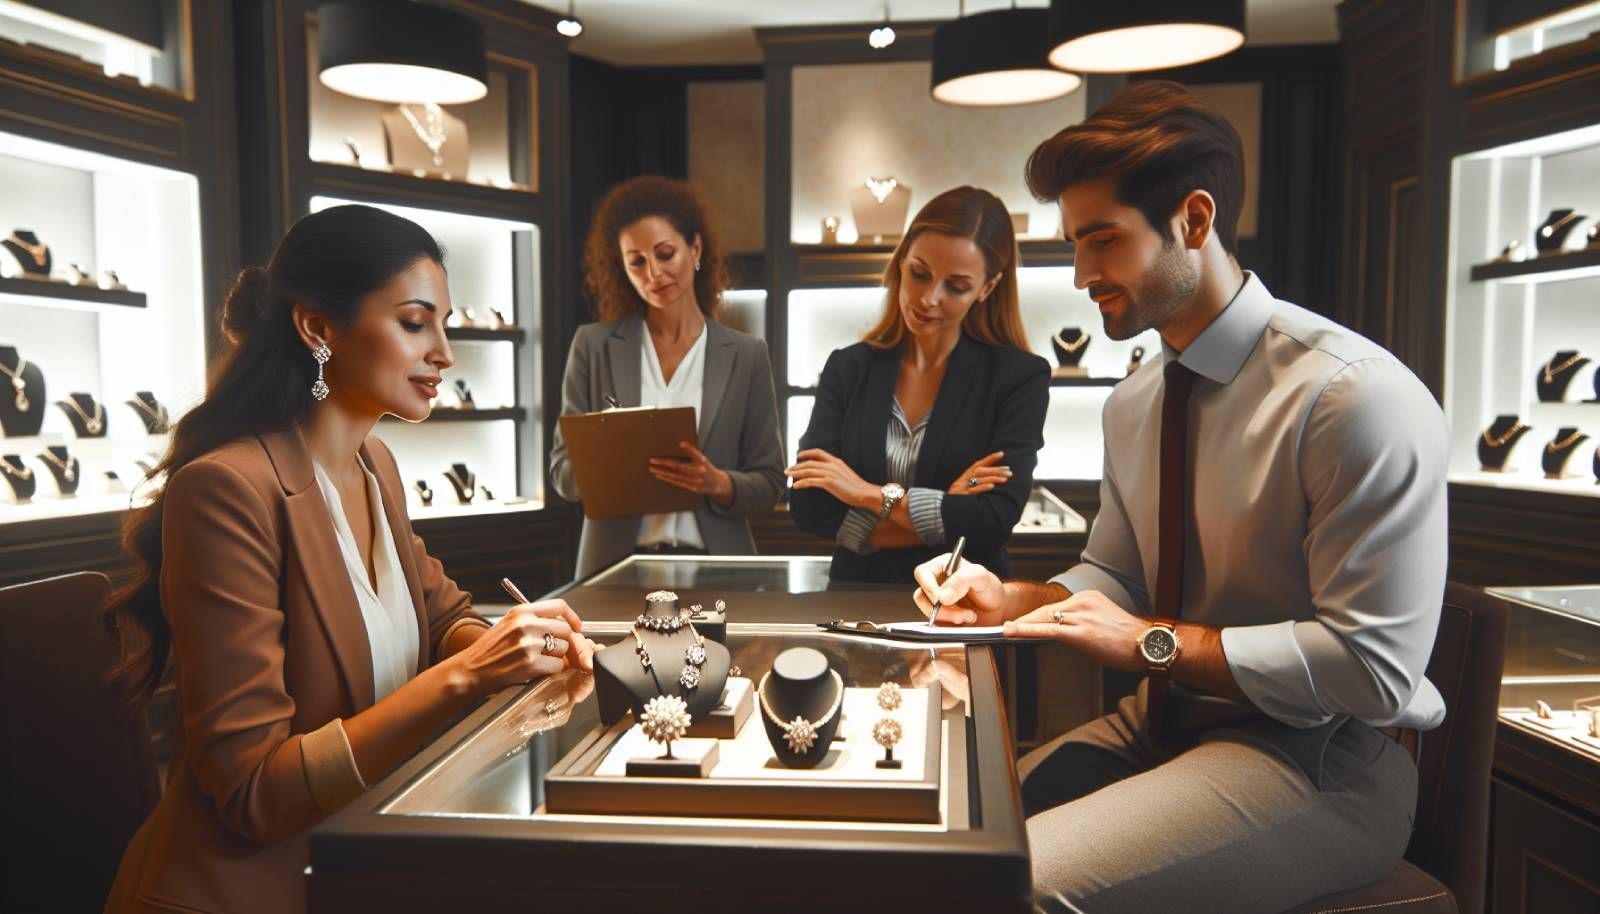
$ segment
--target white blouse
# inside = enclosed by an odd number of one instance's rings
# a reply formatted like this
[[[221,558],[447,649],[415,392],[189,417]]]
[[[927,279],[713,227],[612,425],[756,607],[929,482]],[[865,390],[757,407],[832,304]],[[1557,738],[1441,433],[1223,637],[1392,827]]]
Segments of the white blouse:
[[[380,700],[397,689],[415,675],[419,658],[419,634],[415,605],[399,559],[397,549],[381,498],[377,479],[358,456],[366,482],[366,491],[376,532],[373,545],[373,562],[377,586],[374,590],[361,556],[357,541],[346,517],[338,489],[323,467],[314,464],[316,480],[329,509],[342,555],[351,580],[369,639],[374,679],[374,700]]]
[[[670,383],[666,380],[655,348],[647,330],[642,337],[640,406],[661,408],[686,406],[695,409],[696,425],[702,408],[704,368],[707,333],[703,326],[700,334],[676,369]],[[666,545],[693,548],[705,548],[698,522],[692,510],[672,513],[643,515],[637,543],[642,546]]]

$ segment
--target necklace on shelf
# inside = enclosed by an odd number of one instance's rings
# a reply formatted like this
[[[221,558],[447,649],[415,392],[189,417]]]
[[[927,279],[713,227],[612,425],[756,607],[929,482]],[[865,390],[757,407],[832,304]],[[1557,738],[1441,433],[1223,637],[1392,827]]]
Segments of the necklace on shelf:
[[[409,104],[400,104],[400,110],[418,137],[429,150],[434,166],[439,167],[443,165],[441,150],[447,139],[443,112],[438,105],[430,102],[423,105],[425,124],[411,111]]]
[[[465,474],[467,478],[463,478],[453,466],[445,473],[456,485],[459,491],[464,494],[466,499],[470,501],[476,495],[476,485],[475,474],[469,471]]]
[[[1486,429],[1482,434],[1483,439],[1490,448],[1497,449],[1503,446],[1515,436],[1530,427],[1518,420],[1502,434],[1498,436],[1491,435],[1490,431]]]
[[[1586,437],[1582,431],[1575,430],[1569,435],[1560,441],[1553,441],[1547,444],[1547,451],[1553,454],[1566,449]]]
[[[845,690],[842,680],[837,672],[830,669],[830,674],[834,682],[836,693],[835,699],[827,712],[814,722],[797,715],[790,721],[783,721],[773,712],[770,701],[765,694],[765,688],[770,672],[763,676],[757,689],[763,711],[768,720],[783,731],[785,740],[791,751],[801,755],[807,754],[818,739],[818,731],[828,723],[841,708]]]
[[[883,204],[898,186],[898,180],[892,177],[885,178],[869,178],[865,180],[865,185],[878,204]]]
[[[21,356],[19,351],[17,364],[15,368],[7,368],[4,364],[0,364],[0,372],[4,372],[9,378],[15,393],[14,402],[16,409],[20,412],[28,412],[32,405],[26,394],[27,380],[22,376],[27,364],[25,358]]]
[[[1053,337],[1055,342],[1060,345],[1063,351],[1070,354],[1076,352],[1084,347],[1089,340],[1089,334],[1080,332],[1080,336],[1074,341],[1070,343],[1062,339],[1059,330]]]
[[[158,403],[153,407],[144,401],[142,397],[136,396],[127,401],[151,419],[156,431],[165,429],[169,423],[169,415],[165,406]]]
[[[16,466],[11,463],[9,457],[4,458],[0,458],[0,470],[4,470],[7,474],[14,477],[19,480],[24,481],[30,480],[33,476],[33,472],[31,468],[24,466]]]
[[[1557,221],[1549,225],[1543,226],[1540,230],[1541,236],[1547,239],[1553,237],[1554,233],[1564,225],[1580,216],[1575,210]]]
[[[1571,357],[1565,360],[1559,365],[1553,365],[1554,358],[1543,367],[1543,379],[1546,384],[1554,384],[1555,376],[1561,374],[1585,358],[1580,353],[1575,353]]]
[[[685,664],[679,676],[679,684],[686,690],[693,690],[699,686],[701,675],[701,671],[707,659],[703,638],[692,625],[687,626],[694,641],[685,649]],[[635,642],[635,651],[642,668],[654,675],[653,660],[639,633],[641,626],[630,627],[630,632]]]
[[[76,458],[69,457],[65,459],[59,457],[53,452],[47,449],[39,453],[40,457],[59,468],[62,472],[62,478],[69,483],[76,481],[76,472],[79,462]]]
[[[41,243],[30,243],[22,239],[13,232],[6,240],[30,254],[37,266],[43,267],[47,260],[49,250],[48,245]]]
[[[94,414],[89,416],[73,396],[69,396],[60,402],[66,405],[83,420],[85,431],[90,435],[99,435],[103,428],[104,409],[103,404],[96,402],[94,406]]]

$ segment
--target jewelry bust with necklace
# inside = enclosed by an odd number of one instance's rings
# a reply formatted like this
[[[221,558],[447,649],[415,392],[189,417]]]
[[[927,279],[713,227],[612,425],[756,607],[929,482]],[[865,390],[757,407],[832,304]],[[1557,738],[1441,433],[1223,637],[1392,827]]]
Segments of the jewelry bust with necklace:
[[[1581,399],[1581,394],[1574,386],[1574,382],[1580,375],[1593,372],[1591,360],[1575,350],[1563,350],[1557,352],[1546,362],[1541,365],[1535,380],[1536,393],[1541,402],[1561,402],[1567,399],[1569,392],[1576,393]]]
[[[677,593],[663,590],[647,594],[643,611],[635,620],[624,644],[596,654],[596,683],[601,701],[602,719],[612,720],[631,707],[636,717],[650,699],[663,694],[683,698],[694,721],[707,721],[721,702],[731,660],[726,647],[703,636],[688,617],[689,609],[680,607]]]
[[[56,404],[68,415],[80,437],[102,437],[106,430],[104,405],[95,400],[92,395],[83,393],[73,393]],[[88,403],[90,407],[85,407],[83,403]]]
[[[396,171],[450,179],[466,179],[468,170],[469,154],[466,123],[434,103],[401,103],[382,116],[391,168]]]

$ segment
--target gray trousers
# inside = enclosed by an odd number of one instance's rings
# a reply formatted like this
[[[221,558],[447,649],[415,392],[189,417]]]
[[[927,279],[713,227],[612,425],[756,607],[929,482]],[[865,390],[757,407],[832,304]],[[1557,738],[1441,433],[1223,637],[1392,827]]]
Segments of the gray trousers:
[[[1036,909],[1094,914],[1180,912],[1276,913],[1322,895],[1371,883],[1385,876],[1399,861],[1411,835],[1417,790],[1415,764],[1396,741],[1357,720],[1331,724],[1319,735],[1258,719],[1249,725],[1203,730],[1166,747],[1153,743],[1144,732],[1144,688],[1123,700],[1117,712],[1087,724],[1024,756],[1019,767],[1031,854]],[[1309,752],[1306,736],[1319,740]]]

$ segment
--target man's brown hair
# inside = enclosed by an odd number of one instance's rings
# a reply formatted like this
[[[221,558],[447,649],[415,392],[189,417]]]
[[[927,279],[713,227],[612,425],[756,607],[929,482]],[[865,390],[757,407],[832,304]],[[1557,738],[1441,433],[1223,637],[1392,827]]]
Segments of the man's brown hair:
[[[1237,257],[1237,225],[1244,194],[1243,146],[1236,131],[1226,118],[1179,83],[1153,80],[1133,83],[1082,122],[1065,128],[1039,145],[1030,156],[1024,172],[1029,189],[1040,202],[1054,202],[1069,186],[1101,179],[1110,180],[1117,200],[1139,209],[1159,235],[1174,242],[1168,222],[1184,198],[1194,190],[1206,190],[1215,201],[1213,228],[1227,254]]]

